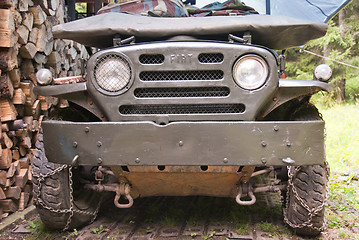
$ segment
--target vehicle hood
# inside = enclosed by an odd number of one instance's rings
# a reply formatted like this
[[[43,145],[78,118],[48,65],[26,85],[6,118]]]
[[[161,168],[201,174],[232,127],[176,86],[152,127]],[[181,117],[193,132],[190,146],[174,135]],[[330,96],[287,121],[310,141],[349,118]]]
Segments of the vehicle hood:
[[[324,35],[327,29],[327,24],[318,22],[284,16],[262,15],[226,16],[190,17],[178,18],[176,17],[166,18],[142,16],[120,13],[111,12],[94,16],[55,26],[53,30],[54,37],[59,38],[70,39],[86,45],[100,48],[104,48],[113,46],[113,39],[116,35],[123,39],[134,35],[138,41],[144,41],[165,40],[177,36],[192,36],[196,38],[210,40],[228,40],[228,34],[232,34],[237,36],[242,37],[245,32],[250,32],[252,36],[252,43],[265,46],[274,49],[284,49],[305,44],[310,40],[318,38]]]

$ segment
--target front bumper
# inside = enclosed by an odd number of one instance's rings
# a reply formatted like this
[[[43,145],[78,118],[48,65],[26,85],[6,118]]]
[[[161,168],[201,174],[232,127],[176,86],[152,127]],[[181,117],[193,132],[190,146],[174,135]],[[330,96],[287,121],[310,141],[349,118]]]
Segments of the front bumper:
[[[211,166],[276,165],[304,165],[323,164],[325,160],[324,143],[324,121],[317,121],[243,122],[175,122],[163,126],[148,122],[76,122],[54,121],[42,122],[46,155],[50,162],[65,164],[117,166],[152,166],[161,165],[184,166],[196,166],[207,165]]]

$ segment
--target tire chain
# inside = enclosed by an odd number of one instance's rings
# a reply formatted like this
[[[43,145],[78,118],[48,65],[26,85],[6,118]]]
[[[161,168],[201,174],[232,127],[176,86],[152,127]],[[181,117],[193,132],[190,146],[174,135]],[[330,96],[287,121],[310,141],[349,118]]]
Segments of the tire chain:
[[[37,178],[38,180],[38,189],[37,196],[35,196],[35,203],[36,205],[40,205],[44,208],[52,212],[57,213],[69,213],[69,217],[68,218],[65,226],[62,231],[64,231],[68,230],[71,223],[72,218],[75,212],[76,213],[86,215],[92,215],[93,217],[90,222],[90,224],[93,223],[97,216],[99,209],[101,205],[101,198],[100,200],[95,211],[94,212],[78,210],[79,209],[74,209],[73,204],[74,200],[73,199],[73,189],[72,184],[73,186],[72,173],[72,167],[68,165],[63,165],[46,174],[41,174],[39,175],[34,172],[33,167],[31,170],[33,177]],[[61,172],[65,170],[66,169],[68,169],[69,173],[68,175],[69,177],[70,202],[70,208],[68,209],[56,209],[49,206],[41,199],[41,190],[42,182],[45,181],[45,178],[52,176]]]
[[[292,174],[290,171],[290,166],[287,166],[288,176],[288,181],[286,197],[286,205],[284,211],[284,219],[285,223],[289,225],[291,228],[295,229],[300,228],[307,227],[313,230],[321,232],[325,230],[327,225],[326,221],[324,221],[321,227],[315,227],[311,222],[314,216],[318,213],[323,209],[328,198],[327,184],[329,184],[326,182],[325,194],[324,199],[322,204],[312,209],[309,208],[309,207],[303,200],[299,195],[293,183],[293,176],[294,176],[304,167],[302,166],[297,166],[294,170]],[[299,202],[302,206],[304,208],[308,211],[309,215],[308,220],[303,223],[297,224],[294,223],[290,221],[287,217],[287,211],[289,207],[289,206],[290,189],[291,187],[295,197]],[[329,178],[330,172],[330,170],[328,166],[328,164],[325,160],[324,168],[325,166],[326,173]]]

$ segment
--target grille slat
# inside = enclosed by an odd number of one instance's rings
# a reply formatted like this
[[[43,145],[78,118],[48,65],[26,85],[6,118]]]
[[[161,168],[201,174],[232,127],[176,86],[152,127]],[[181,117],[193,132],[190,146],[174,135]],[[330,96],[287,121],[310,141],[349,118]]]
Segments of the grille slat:
[[[198,80],[202,81],[209,80],[222,80],[224,75],[223,71],[219,70],[204,70],[202,71],[144,71],[140,73],[140,79],[143,81],[194,81]]]
[[[160,115],[167,114],[165,115],[175,114],[179,115],[180,114],[234,114],[243,113],[246,107],[242,104],[187,104],[179,105],[169,104],[167,105],[126,105],[120,106],[119,110],[121,114],[126,115]]]
[[[223,62],[224,58],[224,55],[221,53],[201,53],[198,57],[199,62],[204,63],[219,63]]]
[[[134,91],[134,95],[138,98],[181,98],[210,97],[224,97],[229,95],[230,91],[228,87],[194,87],[190,88],[188,87],[186,88],[138,88]]]
[[[164,55],[160,54],[141,54],[139,58],[140,63],[145,64],[161,64],[163,63],[165,58]]]

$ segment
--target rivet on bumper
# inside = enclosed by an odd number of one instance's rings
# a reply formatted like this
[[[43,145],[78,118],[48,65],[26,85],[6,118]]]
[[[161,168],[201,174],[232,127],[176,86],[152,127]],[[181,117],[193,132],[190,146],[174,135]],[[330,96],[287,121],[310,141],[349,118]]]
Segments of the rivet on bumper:
[[[295,160],[294,160],[289,157],[285,158],[283,158],[282,161],[284,163],[290,165],[295,163]]]

